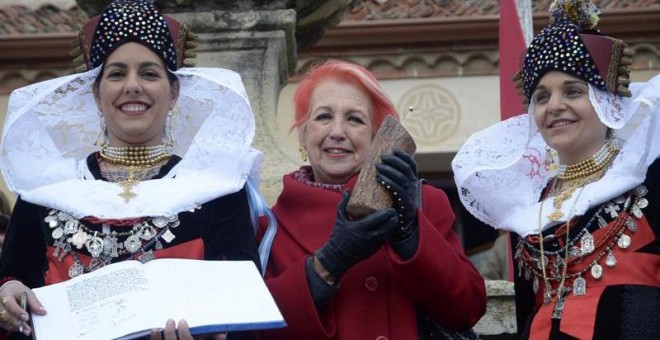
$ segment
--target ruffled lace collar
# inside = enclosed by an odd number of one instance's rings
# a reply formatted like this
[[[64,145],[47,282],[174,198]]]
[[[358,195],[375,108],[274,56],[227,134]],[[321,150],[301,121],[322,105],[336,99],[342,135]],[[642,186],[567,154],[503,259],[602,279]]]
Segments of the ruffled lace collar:
[[[29,202],[66,212],[78,219],[87,216],[118,219],[145,216],[171,216],[242,188],[249,176],[257,177],[262,154],[251,147],[255,131],[254,117],[240,77],[237,73],[219,68],[182,68],[175,72],[182,86],[172,122],[176,147],[172,152],[181,156],[181,161],[162,178],[142,181],[131,190],[138,195],[127,203],[118,195],[122,189],[114,183],[96,180],[90,172],[85,159],[87,155],[96,151],[93,145],[99,132],[100,122],[92,90],[99,68],[87,72],[58,78],[17,89],[11,95],[0,148],[0,165],[8,187]]]
[[[660,75],[647,82],[630,84],[633,98],[621,98],[590,87],[590,100],[600,120],[615,132],[621,150],[604,176],[598,181],[585,185],[578,195],[574,195],[563,202],[561,208],[564,218],[552,222],[548,217],[554,210],[552,202],[542,205],[539,201],[542,191],[555,173],[544,164],[546,146],[530,113],[514,117],[496,124],[471,136],[461,148],[452,162],[452,167],[461,201],[468,211],[482,221],[496,228],[515,232],[522,236],[539,233],[539,223],[544,230],[573,216],[583,215],[587,210],[635,188],[645,180],[648,167],[660,156],[660,141],[657,137],[660,133]]]

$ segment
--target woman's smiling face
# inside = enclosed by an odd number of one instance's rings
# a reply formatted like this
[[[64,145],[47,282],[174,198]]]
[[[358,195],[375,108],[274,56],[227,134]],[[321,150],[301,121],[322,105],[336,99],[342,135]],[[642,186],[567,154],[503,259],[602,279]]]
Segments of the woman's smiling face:
[[[374,134],[372,114],[372,102],[367,93],[359,87],[349,83],[332,80],[327,80],[318,84],[312,93],[309,112],[309,118],[302,128],[300,136],[301,144],[309,155],[309,160],[316,182],[330,184],[343,184],[360,171],[369,152]]]
[[[589,86],[585,81],[562,72],[552,71],[544,75],[539,82],[532,96],[534,108],[534,118],[543,138],[549,146],[557,151],[562,164],[574,164],[594,155],[606,141],[607,128],[599,119],[589,99]]]
[[[104,116],[111,146],[128,146],[157,145],[163,142],[165,123],[168,111],[173,110],[175,106],[179,91],[179,82],[170,83],[164,61],[148,48],[138,43],[130,42],[120,46],[110,54],[105,62],[100,81],[94,90],[97,106]]]

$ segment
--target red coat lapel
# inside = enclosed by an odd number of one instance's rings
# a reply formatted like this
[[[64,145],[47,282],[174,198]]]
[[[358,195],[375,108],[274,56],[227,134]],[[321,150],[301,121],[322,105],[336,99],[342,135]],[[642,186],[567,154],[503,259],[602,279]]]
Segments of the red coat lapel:
[[[283,177],[284,188],[273,208],[274,212],[278,219],[278,228],[283,232],[290,234],[292,239],[308,252],[313,253],[326,242],[335,223],[337,207],[341,198],[342,193],[327,189],[318,188],[302,183],[289,174]],[[344,187],[351,190],[358,176],[354,176]],[[296,211],[295,216],[286,212]]]

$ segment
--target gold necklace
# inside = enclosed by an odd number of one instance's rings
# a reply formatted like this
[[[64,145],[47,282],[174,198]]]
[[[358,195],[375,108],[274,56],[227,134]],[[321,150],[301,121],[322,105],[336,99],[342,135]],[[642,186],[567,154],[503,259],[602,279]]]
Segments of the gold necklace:
[[[586,167],[581,170],[570,170],[571,166],[560,174],[555,177],[553,187],[557,186],[557,180],[571,180],[570,185],[565,189],[560,191],[553,200],[553,206],[555,210],[548,217],[550,221],[556,221],[565,216],[561,209],[564,201],[570,198],[578,187],[582,187],[601,178],[607,168],[611,163],[618,152],[618,149],[608,141],[597,154],[584,161],[575,165],[578,165],[587,161],[595,166]],[[605,154],[602,150],[606,150]]]
[[[546,200],[542,200],[540,205],[539,214],[539,247],[540,249],[539,260],[541,264],[542,276],[544,282],[543,303],[548,305],[551,301],[553,292],[546,271],[549,259],[545,256],[544,245],[542,217],[543,205]],[[565,287],[565,282],[567,275],[568,260],[569,254],[569,249],[568,245],[570,241],[570,227],[571,217],[566,222],[566,244],[561,278],[557,290],[557,295],[558,297],[553,314],[553,318],[561,318],[561,311],[563,310],[564,294],[568,291]],[[569,211],[569,216],[571,215],[576,203],[579,199],[584,189],[583,185]],[[558,253],[556,257],[560,257]]]
[[[127,172],[124,178],[119,178],[123,176],[119,176],[113,179],[113,172],[108,169],[105,170],[107,177],[110,181],[115,183],[123,189],[118,195],[127,203],[138,195],[131,190],[143,180],[151,177],[160,167],[155,164],[150,165],[132,165],[128,166]],[[115,164],[108,161],[108,163],[118,167],[118,164]]]
[[[123,191],[117,195],[123,198],[125,203],[127,203],[133,198],[137,196],[131,189],[141,181],[135,178],[135,174],[139,171],[143,171],[144,168],[137,166],[130,166],[128,172],[128,177],[124,180],[118,183],[119,186],[122,187]]]
[[[117,195],[124,199],[124,203],[128,203],[133,198],[137,196],[132,190],[141,180],[137,178],[136,174],[143,172],[171,156],[167,145],[162,144],[153,146],[141,146],[113,147],[108,145],[104,145],[100,152],[101,159],[113,165],[128,166],[128,174],[126,179],[116,182],[123,191]]]
[[[550,221],[555,221],[559,219],[564,216],[564,214],[561,209],[562,205],[564,201],[571,197],[577,188],[583,186],[587,182],[583,179],[580,180],[572,181],[569,187],[563,190],[557,195],[553,198],[553,204],[554,212],[549,215],[548,217]]]
[[[567,165],[560,165],[558,171],[557,177],[562,180],[572,180],[587,177],[594,174],[603,169],[612,161],[619,150],[612,142],[606,140],[606,143],[592,156],[578,163],[566,166]]]
[[[106,144],[101,150],[100,155],[102,159],[112,164],[128,166],[151,166],[171,156],[170,150],[167,145],[161,144],[162,145],[148,146],[113,147]]]

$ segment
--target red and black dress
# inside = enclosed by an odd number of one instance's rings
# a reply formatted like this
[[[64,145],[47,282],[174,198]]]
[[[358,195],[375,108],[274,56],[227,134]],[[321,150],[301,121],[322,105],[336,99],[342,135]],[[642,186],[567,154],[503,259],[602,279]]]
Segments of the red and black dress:
[[[516,245],[514,262],[515,272],[516,306],[519,329],[524,339],[660,339],[660,160],[656,160],[649,168],[644,182],[626,193],[587,211],[584,215],[572,219],[566,236],[566,222],[543,232],[544,256],[540,256],[538,235],[529,236],[522,240],[515,236],[512,244]],[[543,266],[553,291],[552,297],[544,300]],[[555,292],[562,287],[561,282],[562,276],[564,280],[562,295]],[[564,276],[563,267],[567,261],[568,267]]]
[[[2,252],[0,278],[19,280],[31,289],[67,280],[72,277],[108,264],[131,259],[146,261],[155,258],[175,258],[217,260],[250,260],[260,266],[246,189],[214,199],[190,211],[181,212],[174,216],[149,217],[126,220],[104,220],[88,217],[78,220],[63,212],[18,199],[12,213]],[[101,175],[96,153],[87,157],[87,166],[96,180],[108,180]],[[151,180],[163,178],[181,159],[173,155],[169,160]],[[177,190],[173,188],[171,195],[178,195]]]

